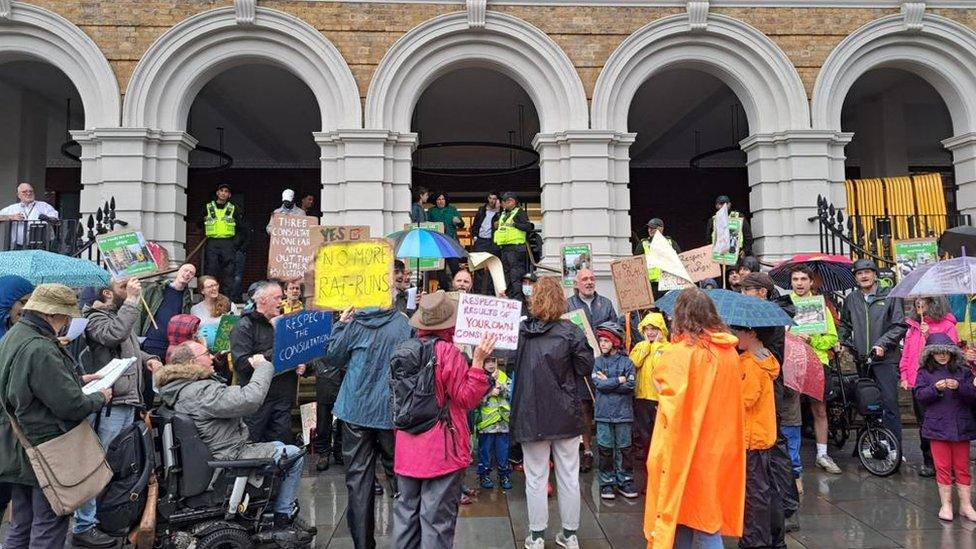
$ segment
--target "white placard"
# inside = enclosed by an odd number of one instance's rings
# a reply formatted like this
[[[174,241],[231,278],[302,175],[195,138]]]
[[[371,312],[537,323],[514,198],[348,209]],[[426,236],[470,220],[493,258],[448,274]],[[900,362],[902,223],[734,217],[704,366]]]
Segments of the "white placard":
[[[136,358],[135,357],[125,358],[114,359],[107,364],[95,373],[101,376],[101,378],[90,382],[81,388],[83,393],[87,395],[112,387],[119,377],[130,367],[136,362]]]
[[[522,305],[519,301],[467,293],[459,294],[458,312],[455,329],[454,342],[458,344],[477,345],[486,333],[497,337],[495,349],[517,350]]]

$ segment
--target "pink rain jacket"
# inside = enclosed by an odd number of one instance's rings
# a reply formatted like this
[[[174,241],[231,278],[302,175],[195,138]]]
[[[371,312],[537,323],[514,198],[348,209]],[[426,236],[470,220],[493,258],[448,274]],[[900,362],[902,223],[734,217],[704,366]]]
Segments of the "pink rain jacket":
[[[909,327],[904,339],[903,351],[900,363],[900,378],[906,381],[909,388],[914,388],[919,367],[919,358],[925,346],[925,338],[922,334],[919,321],[906,317],[906,323]],[[959,340],[956,329],[957,319],[949,312],[941,319],[937,321],[926,319],[929,329],[928,334],[944,333],[958,345]]]

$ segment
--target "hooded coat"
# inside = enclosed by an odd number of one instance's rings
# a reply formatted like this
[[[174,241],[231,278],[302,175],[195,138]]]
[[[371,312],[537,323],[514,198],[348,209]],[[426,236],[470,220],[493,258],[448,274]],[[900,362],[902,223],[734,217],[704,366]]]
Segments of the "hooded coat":
[[[275,455],[274,443],[249,443],[249,431],[242,418],[256,412],[265,400],[274,371],[270,362],[261,362],[254,369],[249,383],[243,386],[229,386],[212,378],[209,369],[194,363],[166,365],[155,372],[154,379],[164,404],[175,411],[191,417],[202,439],[215,459],[224,460],[269,458]]]
[[[925,341],[928,336],[922,334],[919,322],[913,318],[906,318],[908,329],[905,335],[901,358],[899,364],[900,376],[902,380],[906,381],[909,388],[914,388],[921,362],[922,353],[925,347]],[[930,319],[925,320],[928,327],[928,335],[939,333],[946,334],[953,342],[958,344],[959,340],[956,328],[956,317],[951,313],[947,313],[943,318],[934,321]]]
[[[117,310],[112,303],[107,304],[97,301],[83,312],[83,316],[89,320],[85,328],[85,334],[88,347],[88,358],[85,362],[90,366],[89,373],[93,373],[115,358],[137,358],[136,362],[122,374],[113,386],[112,404],[139,406],[143,404],[142,390],[147,360],[160,358],[141,350],[136,332],[141,313],[139,300],[134,298],[125,300]]]
[[[10,312],[14,304],[27,295],[33,292],[34,285],[24,278],[14,275],[7,275],[0,277],[0,339],[4,336],[8,329],[8,322],[10,318]]]
[[[777,436],[777,428],[774,389],[774,380],[779,376],[780,366],[773,355],[768,353],[762,358],[749,351],[740,354],[740,362],[743,373],[743,402],[745,409],[745,433],[747,450],[767,450],[775,444]]]
[[[644,532],[648,548],[669,549],[673,546],[676,527],[680,524],[699,530],[737,537],[742,535],[745,492],[746,452],[745,444],[742,372],[736,350],[737,338],[727,333],[704,333],[698,340],[679,335],[662,356],[661,364],[653,373],[659,388],[658,411],[647,464],[648,479],[644,523]]]
[[[634,421],[633,408],[633,396],[635,385],[635,370],[634,365],[625,353],[596,357],[591,376],[592,382],[597,392],[594,410],[594,421],[609,423],[630,423]],[[602,372],[606,378],[597,377],[598,372]],[[622,384],[619,380],[620,376],[627,379]]]
[[[924,409],[924,417],[920,432],[921,436],[930,440],[949,441],[968,441],[976,439],[976,418],[972,407],[976,401],[976,388],[973,384],[974,378],[973,374],[966,364],[962,351],[956,346],[942,345],[929,345],[922,351],[919,361],[921,367],[918,371],[915,387],[915,396]],[[931,372],[923,367],[929,361],[934,362],[933,355],[938,352],[948,352],[952,357],[950,363],[956,366],[952,369],[940,366]],[[955,379],[959,384],[958,389],[940,391],[935,388],[935,383],[943,379]]]
[[[548,321],[532,318],[524,321],[521,326],[515,369],[510,434],[515,443],[549,440],[559,440],[579,436],[582,432],[581,404],[578,389],[580,380],[591,373],[594,362],[593,351],[586,340],[583,331],[567,320]]]
[[[390,385],[390,362],[397,345],[411,337],[411,330],[406,316],[394,309],[356,312],[350,322],[336,324],[331,334],[327,353],[324,359],[325,364],[345,369],[346,374],[339,391],[333,413],[339,419],[360,427],[387,430],[393,430]]]
[[[650,312],[638,323],[638,332],[642,334],[645,328],[652,325],[662,333],[657,341],[653,342],[644,340],[636,344],[631,351],[630,358],[635,367],[636,377],[635,398],[657,401],[658,397],[657,389],[653,381],[653,369],[660,363],[660,359],[664,351],[670,344],[668,340],[669,334],[663,315],[656,312]]]

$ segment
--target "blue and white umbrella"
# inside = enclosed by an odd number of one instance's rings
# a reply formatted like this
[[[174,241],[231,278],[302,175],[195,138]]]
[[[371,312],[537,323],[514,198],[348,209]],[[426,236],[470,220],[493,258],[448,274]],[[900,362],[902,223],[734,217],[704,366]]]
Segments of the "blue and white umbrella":
[[[57,283],[77,288],[82,287],[102,287],[108,285],[111,279],[109,273],[91,261],[75,257],[58,254],[42,250],[19,250],[15,251],[0,252],[0,275],[18,275],[34,284]]]
[[[794,324],[793,320],[783,309],[773,302],[756,297],[721,289],[706,290],[707,295],[713,302],[719,315],[726,324],[733,326],[752,328],[790,326]],[[672,290],[655,302],[655,306],[669,315],[673,315],[677,298],[682,290]]]

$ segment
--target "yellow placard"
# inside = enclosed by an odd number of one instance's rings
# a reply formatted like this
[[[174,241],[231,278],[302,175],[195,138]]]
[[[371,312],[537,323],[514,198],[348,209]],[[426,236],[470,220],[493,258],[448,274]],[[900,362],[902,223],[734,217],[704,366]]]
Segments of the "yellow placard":
[[[340,242],[323,245],[317,250],[315,258],[314,291],[313,303],[315,307],[324,309],[343,310],[348,307],[363,308],[371,307],[388,308],[392,306],[393,302],[391,283],[394,259],[394,251],[391,243],[383,239],[372,239],[354,242]]]

